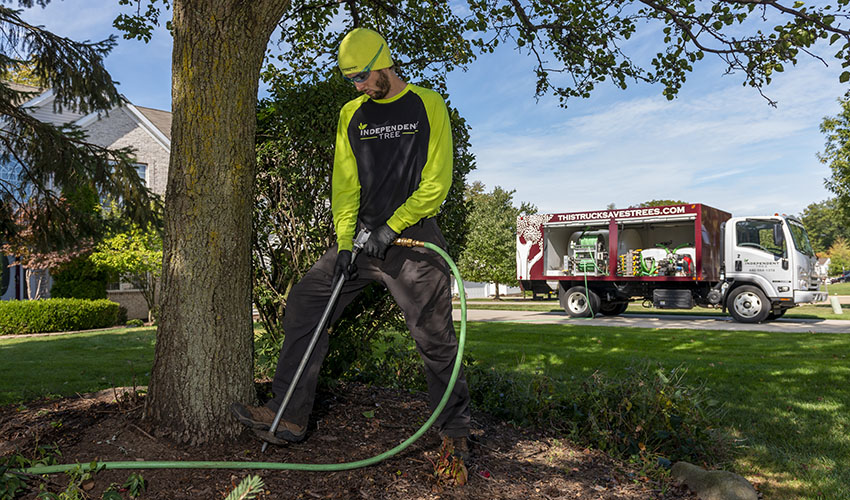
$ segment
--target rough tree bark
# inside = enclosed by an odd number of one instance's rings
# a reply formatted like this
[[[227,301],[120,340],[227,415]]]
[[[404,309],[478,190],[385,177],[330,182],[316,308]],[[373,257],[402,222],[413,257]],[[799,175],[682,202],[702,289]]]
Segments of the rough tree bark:
[[[252,383],[251,248],[252,187],[255,170],[256,105],[259,75],[269,37],[289,4],[289,0],[176,0],[173,5],[172,147],[164,212],[165,226],[161,314],[146,412],[158,430],[176,440],[196,444],[226,440],[239,433],[239,426],[227,410],[232,401],[250,402],[256,398]]]

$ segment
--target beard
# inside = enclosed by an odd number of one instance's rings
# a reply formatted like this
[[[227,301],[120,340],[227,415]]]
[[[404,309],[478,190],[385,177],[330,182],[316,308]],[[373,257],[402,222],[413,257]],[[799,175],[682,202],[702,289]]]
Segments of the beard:
[[[376,83],[377,89],[371,97],[376,100],[384,99],[389,92],[391,87],[390,82],[388,77],[384,71],[379,71]]]

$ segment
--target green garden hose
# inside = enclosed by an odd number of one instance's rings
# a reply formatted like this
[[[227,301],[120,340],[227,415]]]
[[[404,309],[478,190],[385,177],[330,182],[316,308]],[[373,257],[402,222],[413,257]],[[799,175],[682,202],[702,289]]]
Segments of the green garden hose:
[[[462,279],[455,264],[447,253],[432,243],[403,239],[395,241],[397,245],[408,246],[422,246],[438,253],[448,264],[458,284],[461,307],[461,324],[458,339],[458,351],[450,379],[444,395],[429,419],[410,437],[392,449],[373,457],[353,462],[326,464],[311,464],[264,462],[214,461],[135,461],[113,462],[96,462],[97,469],[257,469],[280,470],[321,471],[338,471],[354,469],[376,464],[399,453],[417,440],[432,426],[447,403],[456,382],[461,366],[466,333],[466,302]],[[78,468],[88,472],[93,464],[64,464],[62,465],[38,466],[10,472],[21,472],[29,474],[47,474],[64,472]]]

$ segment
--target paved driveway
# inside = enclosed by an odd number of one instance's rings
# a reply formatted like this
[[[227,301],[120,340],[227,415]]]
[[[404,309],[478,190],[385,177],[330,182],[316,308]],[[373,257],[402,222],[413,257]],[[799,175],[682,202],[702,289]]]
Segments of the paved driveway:
[[[571,318],[561,312],[544,312],[489,310],[468,310],[467,319],[473,321],[510,322],[550,324],[568,324],[592,326],[626,327],[743,331],[792,332],[850,333],[850,320],[790,319],[783,318],[762,324],[747,324],[734,322],[730,317],[726,317],[648,314],[625,314],[613,317],[603,316],[591,319],[585,318]],[[453,314],[455,320],[460,321],[460,309],[456,305]]]

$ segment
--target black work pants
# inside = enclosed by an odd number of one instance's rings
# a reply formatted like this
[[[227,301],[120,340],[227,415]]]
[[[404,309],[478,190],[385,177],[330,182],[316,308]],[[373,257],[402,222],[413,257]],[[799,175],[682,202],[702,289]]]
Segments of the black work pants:
[[[331,315],[330,325],[337,320],[346,306],[368,285],[377,280],[386,286],[400,307],[425,367],[431,411],[438,405],[448,384],[457,354],[457,341],[451,317],[451,294],[448,267],[442,257],[428,249],[390,246],[383,261],[361,254],[357,259],[358,277],[345,282],[337,304]],[[325,253],[291,291],[288,297],[283,325],[285,337],[273,382],[274,398],[265,405],[277,411],[297,370],[330,297],[337,250],[336,245]],[[328,331],[324,328],[284,413],[283,419],[300,426],[306,426],[313,405],[320,368],[328,350]],[[467,436],[470,420],[468,388],[462,369],[450,398],[435,424],[441,435],[455,437]],[[430,242],[445,249],[446,243],[434,219],[425,219],[405,230],[400,236]]]

